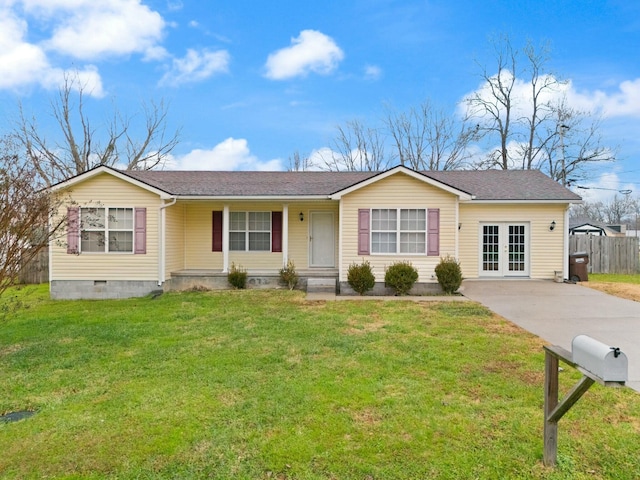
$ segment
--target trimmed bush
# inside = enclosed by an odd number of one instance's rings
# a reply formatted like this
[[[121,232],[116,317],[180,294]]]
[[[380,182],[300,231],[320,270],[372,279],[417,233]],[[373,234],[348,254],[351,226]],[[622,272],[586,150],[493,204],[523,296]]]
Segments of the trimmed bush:
[[[436,266],[435,271],[438,283],[439,283],[443,291],[447,294],[454,294],[460,287],[463,279],[459,262],[453,256],[448,256],[440,259],[440,263]]]
[[[228,274],[228,282],[236,289],[245,289],[248,275],[246,270],[240,266],[237,266],[232,262],[230,270]]]
[[[296,270],[294,262],[292,260],[288,260],[286,266],[281,269],[279,273],[281,282],[285,284],[289,289],[289,290],[293,290],[297,284],[299,278]]]
[[[375,284],[375,276],[372,271],[369,261],[363,261],[363,263],[359,264],[354,263],[349,266],[347,279],[348,283],[354,291],[361,295],[374,288]]]
[[[418,278],[418,273],[411,263],[406,261],[399,261],[401,262],[396,262],[387,268],[385,274],[385,285],[394,289],[397,295],[406,295],[411,289]]]

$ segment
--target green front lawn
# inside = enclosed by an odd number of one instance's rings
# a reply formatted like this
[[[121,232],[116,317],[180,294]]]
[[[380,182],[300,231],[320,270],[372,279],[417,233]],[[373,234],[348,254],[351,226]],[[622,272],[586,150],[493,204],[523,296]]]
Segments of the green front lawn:
[[[640,397],[628,389],[607,389],[596,384],[559,423],[559,466],[554,471],[541,465],[544,355],[540,341],[474,303],[415,303],[407,301],[371,301],[307,302],[302,292],[256,290],[167,294],[162,297],[114,301],[48,301],[46,287],[22,289],[23,308],[0,324],[0,413],[29,409],[38,411],[30,419],[0,425],[0,478],[227,479],[485,479],[522,478],[558,479],[639,478],[638,441],[640,430]],[[579,379],[579,375],[567,367],[560,375],[564,392]]]

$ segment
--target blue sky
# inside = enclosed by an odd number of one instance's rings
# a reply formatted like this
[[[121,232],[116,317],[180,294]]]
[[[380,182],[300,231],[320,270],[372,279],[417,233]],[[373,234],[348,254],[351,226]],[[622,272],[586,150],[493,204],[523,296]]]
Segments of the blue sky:
[[[507,34],[515,47],[549,41],[552,49],[549,69],[569,82],[569,96],[576,105],[603,116],[601,130],[606,144],[617,149],[618,161],[594,171],[582,184],[593,189],[578,191],[588,199],[602,199],[624,188],[640,194],[640,3],[635,1],[457,0],[412,1],[374,0],[307,2],[295,1],[99,0],[0,0],[0,101],[5,129],[15,116],[19,100],[46,130],[50,124],[48,105],[66,72],[77,72],[91,93],[85,104],[95,125],[107,119],[115,104],[125,114],[135,115],[143,102],[164,100],[169,103],[169,129],[181,128],[181,142],[173,153],[172,168],[234,170],[285,170],[294,151],[309,156],[329,146],[338,126],[355,119],[369,125],[381,125],[387,104],[401,111],[429,99],[441,108],[453,112],[463,97],[481,87],[477,62],[490,70],[495,63],[488,39],[491,35]]]

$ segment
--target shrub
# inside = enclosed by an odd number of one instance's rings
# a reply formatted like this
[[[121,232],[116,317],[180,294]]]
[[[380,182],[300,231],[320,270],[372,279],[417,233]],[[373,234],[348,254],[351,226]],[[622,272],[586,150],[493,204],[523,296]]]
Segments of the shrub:
[[[452,294],[456,292],[460,287],[463,279],[459,262],[454,257],[448,256],[440,259],[440,263],[435,267],[435,272],[438,282],[445,293]]]
[[[299,277],[296,271],[294,262],[292,260],[288,260],[286,266],[281,269],[279,273],[281,282],[285,284],[290,290],[294,289],[297,283]]]
[[[364,261],[363,263],[359,264],[354,263],[349,266],[347,280],[349,284],[359,295],[363,295],[375,286],[375,277],[373,273],[369,261]]]
[[[399,261],[401,262],[396,262],[387,268],[385,274],[385,285],[394,289],[397,295],[406,295],[411,289],[418,278],[418,273],[411,263],[406,261]]]
[[[247,271],[240,266],[236,266],[235,263],[232,263],[230,270],[228,274],[228,282],[236,289],[245,289],[247,280]]]

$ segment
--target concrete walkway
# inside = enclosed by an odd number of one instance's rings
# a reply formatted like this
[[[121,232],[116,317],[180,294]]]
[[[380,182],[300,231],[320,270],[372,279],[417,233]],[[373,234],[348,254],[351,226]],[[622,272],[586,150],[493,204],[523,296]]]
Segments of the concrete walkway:
[[[577,284],[558,283],[542,280],[467,280],[463,282],[462,292],[465,297],[478,302],[505,318],[554,345],[558,345],[570,351],[572,338],[580,334],[586,334],[608,345],[618,347],[627,355],[629,380],[626,385],[640,392],[640,303],[615,297]]]

